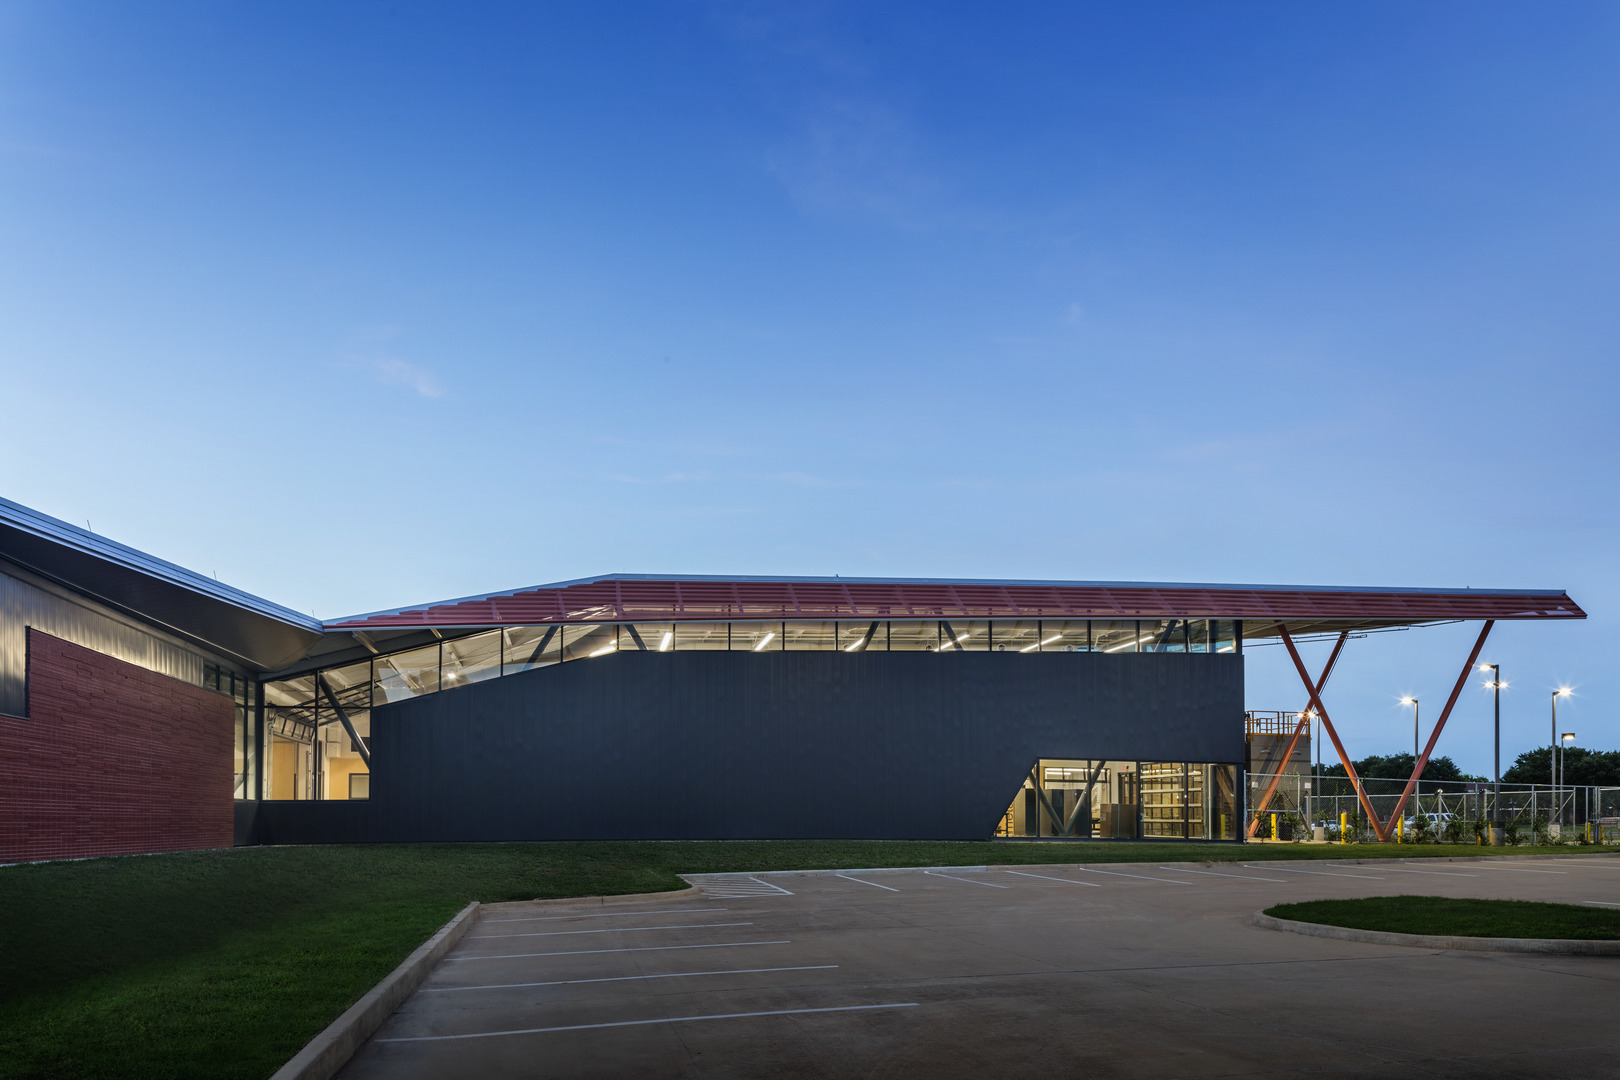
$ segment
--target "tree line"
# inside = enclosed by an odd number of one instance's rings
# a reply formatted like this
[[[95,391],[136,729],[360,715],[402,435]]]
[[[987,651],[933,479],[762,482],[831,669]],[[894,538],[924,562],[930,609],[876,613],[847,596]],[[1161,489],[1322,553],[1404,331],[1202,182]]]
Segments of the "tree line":
[[[1574,786],[1620,786],[1620,751],[1600,751],[1571,747],[1563,752],[1563,783]],[[1502,782],[1518,784],[1548,784],[1551,780],[1551,747],[1542,747],[1519,754],[1511,767],[1503,771]],[[1371,755],[1353,762],[1359,776],[1405,779],[1411,776],[1415,763],[1414,755],[1408,752],[1385,755]],[[1449,756],[1430,757],[1420,778],[1424,781],[1481,782],[1491,778],[1464,773]],[[1324,767],[1321,774],[1326,777],[1348,777],[1342,764]]]

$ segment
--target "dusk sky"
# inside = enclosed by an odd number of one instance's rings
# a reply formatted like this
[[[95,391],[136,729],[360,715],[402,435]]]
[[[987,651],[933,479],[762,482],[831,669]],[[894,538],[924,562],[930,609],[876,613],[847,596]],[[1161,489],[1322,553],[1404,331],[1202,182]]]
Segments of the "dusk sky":
[[[1582,624],[1500,624],[1484,656],[1504,665],[1503,760],[1548,740],[1551,689],[1576,688],[1558,719],[1585,747],[1620,748],[1615,488],[1620,275],[1620,7],[1613,4],[741,4],[9,3],[0,14],[0,495],[323,618],[617,571],[1567,589],[1592,617]],[[1433,722],[1478,628],[1448,625],[1351,641],[1325,699],[1355,755],[1411,748],[1410,693]],[[1490,773],[1490,696],[1474,675],[1439,746],[1467,769]],[[1305,697],[1280,647],[1249,655],[1249,707],[1296,710]]]

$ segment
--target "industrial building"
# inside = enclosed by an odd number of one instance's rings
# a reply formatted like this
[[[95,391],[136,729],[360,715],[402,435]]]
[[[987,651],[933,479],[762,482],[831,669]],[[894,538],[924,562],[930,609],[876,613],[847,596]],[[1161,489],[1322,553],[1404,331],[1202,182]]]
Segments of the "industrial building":
[[[1495,620],[1585,618],[1563,590],[1399,589],[1035,581],[898,580],[613,574],[322,622],[8,501],[0,500],[0,862],[269,843],[647,838],[1076,838],[1235,840],[1242,836],[1252,738],[1244,717],[1244,647],[1281,642],[1295,659],[1311,711],[1337,746],[1316,679],[1298,658],[1298,640],[1335,637],[1334,662],[1351,634],[1442,622]],[[1267,755],[1297,758],[1283,726]]]

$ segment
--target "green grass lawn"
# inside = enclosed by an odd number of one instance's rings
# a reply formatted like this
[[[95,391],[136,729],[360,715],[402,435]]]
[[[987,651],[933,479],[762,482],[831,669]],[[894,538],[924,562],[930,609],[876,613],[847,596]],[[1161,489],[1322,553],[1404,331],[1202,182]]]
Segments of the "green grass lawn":
[[[1285,904],[1266,909],[1265,914],[1277,918],[1378,931],[1426,935],[1600,940],[1620,939],[1620,910],[1565,904],[1511,900],[1461,899],[1427,896],[1391,896],[1341,900],[1322,900]]]
[[[470,900],[488,902],[667,890],[682,887],[677,872],[900,866],[1197,860],[1214,861],[1476,854],[1474,847],[1366,845],[1339,846],[996,842],[742,841],[337,846],[242,849],[0,867],[0,1077],[266,1077]]]

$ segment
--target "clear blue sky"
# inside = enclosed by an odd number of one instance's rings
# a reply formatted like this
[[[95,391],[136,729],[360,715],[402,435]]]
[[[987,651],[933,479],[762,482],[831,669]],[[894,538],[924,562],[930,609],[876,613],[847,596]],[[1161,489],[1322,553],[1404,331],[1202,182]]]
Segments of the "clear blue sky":
[[[740,4],[10,3],[0,18],[0,493],[322,617],[614,571],[935,576],[1565,588],[1594,615],[1582,626],[1504,625],[1487,651],[1505,668],[1504,756],[1547,740],[1550,688],[1578,687],[1559,719],[1587,745],[1616,747],[1616,344],[1620,337],[1620,9],[1611,4]],[[1410,745],[1403,692],[1436,716],[1474,632],[1450,626],[1352,642],[1327,698],[1356,755]],[[1440,747],[1470,769],[1489,771],[1489,702],[1474,678]],[[1298,709],[1303,694],[1277,648],[1250,657],[1250,706]]]

